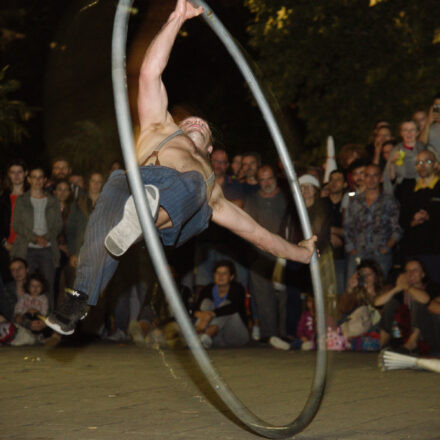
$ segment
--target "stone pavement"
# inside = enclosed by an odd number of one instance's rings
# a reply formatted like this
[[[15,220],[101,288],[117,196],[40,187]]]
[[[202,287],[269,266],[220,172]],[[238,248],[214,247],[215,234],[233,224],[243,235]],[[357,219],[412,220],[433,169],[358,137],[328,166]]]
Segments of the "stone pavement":
[[[188,350],[162,352],[142,350],[130,344],[95,344],[82,347],[62,347],[51,349],[40,347],[0,347],[0,439],[35,440],[107,440],[182,439],[237,440],[262,438],[243,429],[218,400],[195,366]],[[330,358],[327,392],[316,418],[306,430],[296,436],[297,440],[440,439],[440,374],[407,370],[382,373],[377,367],[377,354],[357,353],[333,353]],[[268,348],[255,347],[236,350],[211,350],[209,354],[221,375],[244,403],[259,416],[272,424],[284,424],[293,420],[302,408],[307,397],[314,368],[315,353],[283,352]]]

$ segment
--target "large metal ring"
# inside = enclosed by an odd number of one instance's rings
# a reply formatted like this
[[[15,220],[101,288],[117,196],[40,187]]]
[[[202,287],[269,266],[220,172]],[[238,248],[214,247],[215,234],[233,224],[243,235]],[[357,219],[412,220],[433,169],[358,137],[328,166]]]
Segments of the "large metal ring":
[[[120,139],[130,187],[133,194],[144,237],[157,274],[173,313],[198,364],[209,382],[218,395],[240,421],[246,425],[253,431],[268,438],[287,438],[299,433],[312,421],[318,410],[324,393],[327,363],[325,313],[321,281],[316,251],[310,265],[314,290],[317,321],[318,345],[315,373],[309,397],[300,415],[292,422],[283,426],[270,425],[253,414],[234,394],[216,371],[201,344],[185,309],[167,265],[165,254],[144,196],[144,189],[134,151],[134,141],[127,94],[125,58],[128,22],[133,0],[119,0],[115,16],[112,40],[112,74],[115,108]],[[245,78],[260,108],[271,134],[284,167],[300,217],[301,224],[305,237],[311,237],[312,233],[306,209],[294,169],[278,125],[255,77],[233,39],[209,6],[205,2],[198,0],[191,0],[195,6],[204,6],[203,18],[221,40],[235,61]]]

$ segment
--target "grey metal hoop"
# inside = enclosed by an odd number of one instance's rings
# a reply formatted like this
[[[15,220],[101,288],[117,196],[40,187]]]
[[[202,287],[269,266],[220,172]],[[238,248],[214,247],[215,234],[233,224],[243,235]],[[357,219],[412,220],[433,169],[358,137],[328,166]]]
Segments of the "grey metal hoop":
[[[120,139],[130,187],[133,195],[145,240],[157,274],[173,313],[200,368],[215,391],[236,417],[253,431],[268,438],[287,438],[299,433],[312,421],[318,410],[324,393],[327,361],[325,332],[326,332],[323,294],[316,251],[310,264],[314,291],[317,320],[318,345],[316,367],[310,394],[300,415],[292,422],[284,426],[276,426],[268,424],[248,410],[229,388],[215,369],[205,351],[200,344],[196,333],[185,309],[167,265],[165,254],[144,196],[144,189],[134,151],[134,141],[127,94],[125,57],[128,22],[133,0],[119,0],[114,21],[112,41],[112,74],[115,108]],[[301,224],[305,237],[311,237],[312,233],[307,213],[295,172],[284,141],[276,121],[255,77],[231,36],[207,4],[199,0],[190,0],[196,6],[204,6],[203,18],[221,40],[235,61],[245,78],[260,108],[271,134],[284,167],[300,217]]]

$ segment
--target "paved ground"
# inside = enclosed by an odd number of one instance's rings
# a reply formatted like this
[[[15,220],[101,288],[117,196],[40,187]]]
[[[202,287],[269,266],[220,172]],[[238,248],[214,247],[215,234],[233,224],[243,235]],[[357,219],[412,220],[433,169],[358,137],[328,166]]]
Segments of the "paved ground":
[[[51,439],[80,440],[201,439],[218,440],[255,439],[259,437],[243,429],[215,397],[196,368],[188,351],[160,352],[142,350],[130,345],[93,344],[83,347],[64,347],[49,349],[42,347],[0,348],[0,439],[35,440]],[[295,438],[302,440],[440,439],[440,374],[407,370],[382,373],[377,368],[377,354],[337,353],[331,356],[327,392],[321,408],[312,424]],[[222,376],[245,404],[259,416],[274,424],[286,424],[298,415],[307,397],[314,367],[314,353],[282,352],[267,348],[256,348],[237,350],[212,350],[209,354]]]

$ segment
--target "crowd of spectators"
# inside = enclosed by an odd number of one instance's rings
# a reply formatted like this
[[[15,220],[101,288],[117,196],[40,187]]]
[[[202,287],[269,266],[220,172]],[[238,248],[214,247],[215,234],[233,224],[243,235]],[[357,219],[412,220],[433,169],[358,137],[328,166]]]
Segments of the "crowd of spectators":
[[[402,122],[395,133],[387,120],[378,121],[365,145],[349,144],[339,148],[338,168],[326,171],[321,163],[307,169],[296,163],[301,190],[322,259],[331,262],[337,307],[328,311],[328,349],[374,350],[392,344],[405,351],[440,352],[440,206],[440,98],[438,94],[428,112],[418,110],[411,118]],[[29,167],[21,160],[12,161],[6,170],[5,183],[0,200],[1,228],[0,341],[17,345],[32,343],[57,344],[61,338],[47,329],[38,317],[46,314],[63,299],[64,289],[72,285],[88,219],[99,198],[106,176],[92,171],[87,177],[73,173],[66,158],[52,160],[50,177],[42,167]],[[237,347],[256,339],[280,349],[313,349],[315,345],[315,318],[310,275],[306,265],[276,258],[255,248],[217,225],[212,225],[200,236],[176,250],[167,250],[182,297],[205,347]],[[92,316],[87,330],[111,340],[132,340],[139,345],[184,346],[145,252],[140,243],[131,249],[102,297],[101,311]],[[258,152],[244,152],[231,158],[223,148],[217,148],[212,153],[211,160],[216,180],[228,199],[242,208],[266,229],[296,243],[304,239],[297,210],[292,201],[289,185],[282,168],[262,163]],[[109,173],[121,165],[115,162]]]

